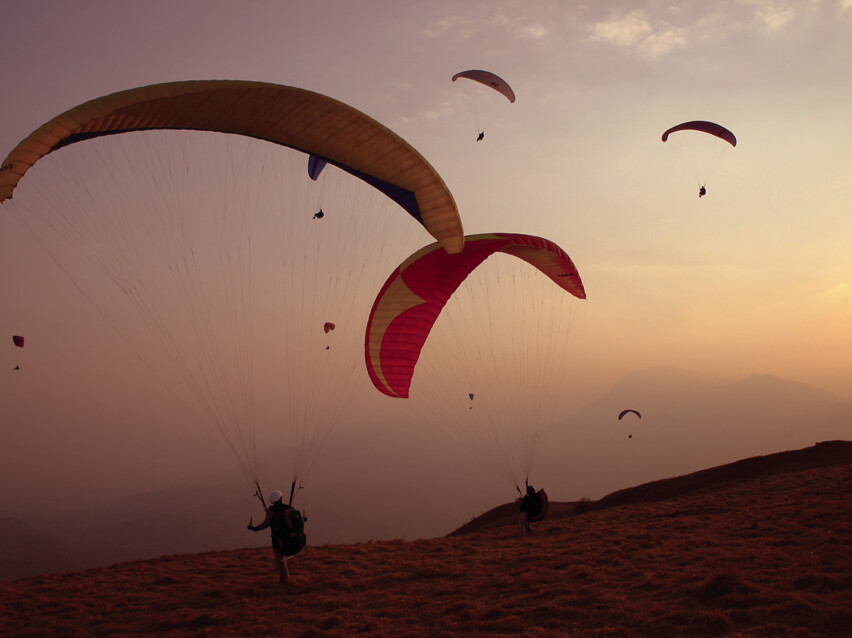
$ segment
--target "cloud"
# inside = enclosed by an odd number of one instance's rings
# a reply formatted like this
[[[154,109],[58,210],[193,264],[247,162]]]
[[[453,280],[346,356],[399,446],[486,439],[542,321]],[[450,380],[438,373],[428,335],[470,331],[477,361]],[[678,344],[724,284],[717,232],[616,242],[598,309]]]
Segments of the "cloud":
[[[440,37],[452,30],[467,26],[469,24],[469,20],[463,16],[452,16],[452,17],[440,20],[431,26],[424,29],[423,32],[427,37],[432,38]]]
[[[772,0],[747,0],[747,4],[753,5],[755,9],[755,16],[765,29],[772,31],[776,31],[781,29],[793,20],[796,12],[793,6],[784,1]]]
[[[686,44],[685,30],[677,27],[671,27],[665,31],[658,33],[653,33],[640,43],[639,50],[652,57],[664,55],[676,48]]]
[[[641,11],[634,11],[625,16],[597,23],[591,26],[592,39],[605,41],[620,46],[631,46],[647,37],[652,32],[652,27]]]
[[[588,28],[591,33],[591,39],[606,42],[624,48],[634,47],[641,53],[650,57],[655,57],[667,54],[676,48],[685,45],[687,41],[685,29],[668,25],[664,23],[656,27],[650,22],[642,11],[636,10],[623,16],[595,23]]]
[[[435,120],[452,114],[454,109],[451,101],[443,101],[438,107],[429,110],[424,113],[427,120]]]
[[[520,34],[525,37],[537,39],[547,34],[547,28],[539,22],[531,22],[524,16],[517,16],[500,9],[488,17],[478,20],[471,20],[469,16],[457,15],[442,19],[423,29],[424,35],[429,38],[436,38],[453,35],[460,39],[467,39],[476,35],[485,33],[493,35],[495,29],[501,29],[505,32]]]
[[[523,34],[530,38],[537,39],[544,37],[547,33],[547,29],[543,25],[536,23],[523,28]]]

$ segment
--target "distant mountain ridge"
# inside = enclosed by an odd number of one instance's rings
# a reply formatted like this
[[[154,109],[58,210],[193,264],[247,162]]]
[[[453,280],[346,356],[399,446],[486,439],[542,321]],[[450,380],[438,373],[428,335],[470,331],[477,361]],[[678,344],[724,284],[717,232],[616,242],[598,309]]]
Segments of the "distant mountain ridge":
[[[557,516],[562,503],[600,499],[630,485],[638,486],[753,457],[809,447],[816,441],[852,440],[852,405],[822,390],[769,375],[754,375],[732,382],[668,366],[632,373],[546,434],[530,480],[548,491]],[[297,505],[307,509],[310,544],[343,544],[375,540],[443,537],[474,515],[510,498],[515,492],[466,451],[421,424],[376,424],[365,421],[365,425],[341,429],[329,440]],[[200,485],[168,488],[135,495],[90,509],[61,514],[40,510],[28,522],[17,521],[14,534],[4,535],[0,525],[0,542],[21,569],[7,570],[0,565],[0,579],[92,566],[163,555],[266,545],[269,535],[246,532],[248,519],[260,510],[240,475],[225,474],[200,480]],[[273,468],[288,456],[281,450],[267,450],[260,467]],[[624,408],[639,409],[644,418],[619,422],[616,415]],[[57,540],[63,551],[42,562]]]
[[[682,476],[654,481],[612,493],[596,501],[584,501],[572,503],[550,502],[548,519],[581,514],[585,512],[638,503],[665,500],[698,491],[712,490],[733,482],[749,480],[756,477],[837,465],[852,465],[852,441],[825,441],[805,449],[788,451],[745,459],[721,466],[705,469]],[[498,527],[517,525],[519,516],[517,502],[511,502],[498,506],[479,516],[447,535],[456,536]]]
[[[35,574],[79,569],[80,563],[72,558],[69,547],[56,536],[36,529],[21,520],[12,518],[0,518],[0,579],[7,580],[22,578]]]
[[[679,497],[545,519],[530,537],[521,538],[516,526],[497,527],[468,535],[407,541],[397,539],[344,545],[309,546],[290,563],[291,585],[281,588],[268,548],[172,555],[86,570],[0,583],[0,633],[12,636],[126,635],[131,636],[407,636],[411,637],[493,635],[668,637],[770,636],[774,638],[836,638],[848,635],[852,622],[852,556],[849,551],[852,466],[847,464],[733,480]]]
[[[677,476],[691,472],[696,467],[713,467],[744,458],[804,447],[819,441],[852,439],[852,403],[844,401],[824,390],[771,375],[752,375],[736,381],[728,381],[673,367],[658,367],[628,375],[603,395],[548,431],[536,467],[535,484],[569,486],[577,496],[598,498],[623,486],[640,484],[665,476]],[[626,407],[642,413],[642,420],[629,417],[619,422],[617,415]]]

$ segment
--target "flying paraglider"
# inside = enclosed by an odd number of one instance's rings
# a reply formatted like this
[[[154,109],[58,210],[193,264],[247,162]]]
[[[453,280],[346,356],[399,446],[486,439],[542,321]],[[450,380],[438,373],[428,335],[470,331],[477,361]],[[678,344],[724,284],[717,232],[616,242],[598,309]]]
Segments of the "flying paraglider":
[[[723,126],[712,122],[696,120],[682,123],[667,129],[662,135],[662,140],[665,144],[672,135],[671,145],[675,146],[677,150],[685,154],[697,180],[699,188],[699,199],[707,194],[706,183],[712,174],[721,155],[730,148],[736,147],[737,139],[733,132]]]
[[[324,328],[324,333],[327,334],[335,329],[335,324],[331,322],[326,322],[324,325],[323,330]],[[330,349],[330,346],[326,344],[325,349],[328,350]]]
[[[418,416],[462,445],[520,491],[529,476],[545,430],[556,418],[570,368],[566,342],[578,299],[585,299],[585,290],[572,260],[562,249],[547,239],[523,234],[497,233],[466,236],[463,253],[449,256],[435,243],[417,251],[396,267],[379,292],[369,316],[365,338],[365,362],[371,381],[379,391],[391,397],[408,399]],[[470,389],[466,395],[458,392],[459,386]]]
[[[631,409],[625,409],[620,412],[618,416],[618,420],[621,421],[627,414],[631,413],[636,415],[641,420],[642,416],[638,411]],[[632,433],[628,433],[627,438],[632,439]]]
[[[17,335],[13,335],[12,339],[14,345],[18,348],[24,348],[25,339],[23,336]],[[20,366],[17,353],[16,354],[16,364],[13,370],[20,370]]]
[[[515,96],[514,92],[507,82],[500,77],[493,73],[488,71],[471,69],[466,71],[459,72],[452,76],[452,81],[456,82],[458,78],[468,79],[490,88],[502,95],[512,104],[515,100]],[[477,126],[478,134],[476,140],[478,142],[484,139],[485,131],[481,130],[477,120]]]

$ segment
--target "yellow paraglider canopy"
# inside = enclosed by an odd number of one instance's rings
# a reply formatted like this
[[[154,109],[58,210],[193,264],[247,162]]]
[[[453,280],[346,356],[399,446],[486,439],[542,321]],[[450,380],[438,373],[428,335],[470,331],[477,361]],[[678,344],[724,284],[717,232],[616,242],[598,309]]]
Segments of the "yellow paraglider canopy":
[[[396,201],[451,253],[460,253],[464,242],[462,224],[452,195],[438,174],[419,152],[385,126],[350,106],[326,96],[303,89],[261,82],[226,80],[201,80],[158,84],[117,92],[79,105],[45,123],[13,149],[0,166],[0,202],[10,198],[20,179],[42,157],[65,146],[88,139],[127,132],[162,129],[179,129],[222,132],[248,136],[293,148],[318,157],[368,182]]]

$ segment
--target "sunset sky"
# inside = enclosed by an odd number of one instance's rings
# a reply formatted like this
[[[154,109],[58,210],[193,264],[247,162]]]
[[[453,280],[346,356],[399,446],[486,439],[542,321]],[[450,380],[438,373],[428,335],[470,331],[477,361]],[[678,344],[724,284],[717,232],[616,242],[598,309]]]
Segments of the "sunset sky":
[[[4,98],[0,103],[0,156],[44,122],[83,101],[123,89],[185,79],[247,79],[296,86],[332,96],[376,118],[417,148],[439,172],[455,197],[467,233],[522,232],[551,238],[573,257],[589,296],[577,311],[570,340],[572,404],[579,408],[632,371],[666,364],[733,380],[751,374],[771,374],[823,388],[852,401],[852,135],[852,0],[603,1],[428,1],[230,2],[1,1],[0,42]],[[0,507],[16,498],[13,484],[31,459],[47,467],[31,483],[46,489],[66,480],[77,489],[104,490],[102,483],[125,481],[136,490],[146,484],[135,457],[161,449],[149,471],[181,481],[212,465],[188,460],[188,449],[209,457],[216,448],[192,428],[177,425],[186,416],[16,220],[0,205],[0,413],[2,448]],[[722,156],[700,200],[694,178],[660,137],[665,128],[687,120],[717,121],[736,133],[739,145]],[[517,97],[513,105],[449,80],[458,70],[493,70],[511,84]],[[111,427],[129,412],[161,441],[119,437]],[[109,448],[108,459],[72,454],[78,445]],[[364,403],[381,422],[385,405],[376,396]],[[18,353],[11,343],[11,334],[27,335],[27,349]],[[89,463],[101,464],[94,477],[74,478]],[[476,144],[477,120],[485,127],[486,139]]]

